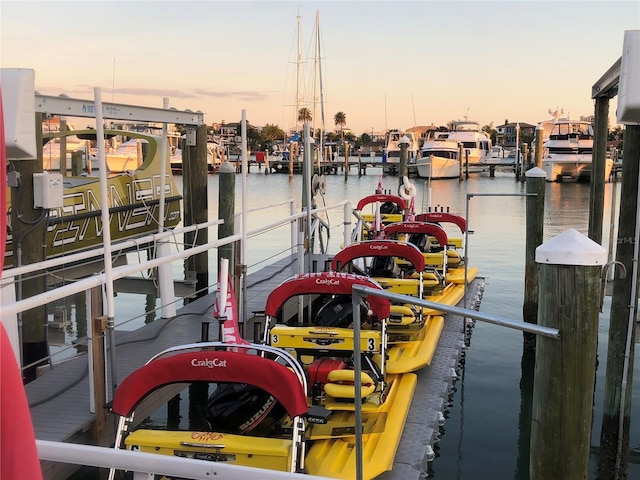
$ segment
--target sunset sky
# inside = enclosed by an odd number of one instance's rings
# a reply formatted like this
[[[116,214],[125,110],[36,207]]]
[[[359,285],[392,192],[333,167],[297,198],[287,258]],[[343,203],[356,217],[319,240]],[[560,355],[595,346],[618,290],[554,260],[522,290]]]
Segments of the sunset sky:
[[[163,97],[169,97],[172,108],[204,111],[206,123],[239,121],[243,108],[253,125],[276,124],[285,129],[293,128],[296,90],[297,15],[300,19],[301,60],[299,90],[303,105],[313,110],[314,24],[319,11],[322,78],[326,128],[334,128],[333,116],[340,110],[346,114],[347,124],[356,134],[417,125],[441,125],[466,116],[481,123],[499,125],[507,120],[534,123],[548,118],[548,109],[558,107],[575,117],[594,114],[591,87],[621,55],[624,31],[640,29],[640,4],[636,1],[410,1],[406,2],[362,1],[230,1],[40,1],[0,1],[0,65],[4,68],[34,68],[36,90],[45,95],[66,94],[74,98],[93,99],[93,87],[101,87],[103,101],[161,107]],[[615,123],[615,101],[609,116]]]

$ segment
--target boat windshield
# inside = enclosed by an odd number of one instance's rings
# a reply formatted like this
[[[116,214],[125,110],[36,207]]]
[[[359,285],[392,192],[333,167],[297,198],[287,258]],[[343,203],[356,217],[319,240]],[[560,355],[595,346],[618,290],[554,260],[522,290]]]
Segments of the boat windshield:
[[[593,127],[591,124],[584,122],[559,122],[554,125],[550,135],[550,139],[566,139],[569,135],[574,136],[578,136],[581,138],[593,137]]]

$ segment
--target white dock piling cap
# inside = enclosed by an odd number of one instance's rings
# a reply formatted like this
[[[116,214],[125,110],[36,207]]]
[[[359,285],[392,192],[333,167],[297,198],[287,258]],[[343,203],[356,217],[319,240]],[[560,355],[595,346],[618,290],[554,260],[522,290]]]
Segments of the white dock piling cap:
[[[525,172],[525,175],[527,178],[532,177],[534,178],[537,177],[539,178],[544,177],[546,178],[546,172],[542,169],[537,167],[533,167]]]
[[[560,265],[578,265],[591,266],[604,265],[607,260],[607,252],[603,247],[576,230],[574,229],[569,229],[564,232],[536,248],[535,259],[536,263],[542,263]]]

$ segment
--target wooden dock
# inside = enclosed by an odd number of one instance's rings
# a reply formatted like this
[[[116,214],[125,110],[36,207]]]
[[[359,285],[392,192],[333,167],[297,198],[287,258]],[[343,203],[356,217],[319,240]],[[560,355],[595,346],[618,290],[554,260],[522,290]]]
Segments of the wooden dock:
[[[464,331],[462,318],[447,315],[443,332],[432,365],[419,373],[419,382],[393,470],[382,478],[389,479],[420,479],[421,469],[416,469],[417,465],[426,465],[434,442],[439,438],[439,427],[448,400],[463,351]],[[99,443],[95,436],[96,414],[90,412],[88,364],[86,354],[57,365],[51,370],[25,387],[37,439],[93,445]],[[179,310],[174,318],[157,320],[134,331],[116,331],[115,360],[117,379],[121,381],[155,354],[171,346],[200,341],[203,322],[210,322],[209,340],[218,340],[218,326],[213,317],[215,294],[211,293],[196,300]],[[261,337],[262,318],[259,313],[264,309],[267,295],[284,280],[296,274],[298,270],[296,257],[287,257],[247,276],[246,310],[249,316],[257,312],[245,326],[245,338],[253,340]],[[44,479],[64,479],[72,475],[78,468],[74,465],[42,462]],[[478,307],[484,286],[483,279],[476,279],[468,290],[467,303],[472,309]],[[108,424],[109,439],[115,439],[115,419],[109,417]],[[325,263],[326,257],[318,257],[316,264],[321,268]]]

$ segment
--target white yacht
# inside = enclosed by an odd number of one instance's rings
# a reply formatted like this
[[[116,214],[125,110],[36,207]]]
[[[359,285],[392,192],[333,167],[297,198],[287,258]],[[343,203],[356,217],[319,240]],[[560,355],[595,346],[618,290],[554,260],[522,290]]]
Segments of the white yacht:
[[[482,162],[491,157],[492,144],[491,139],[487,133],[482,131],[478,122],[465,119],[452,122],[452,131],[448,134],[448,139],[463,144],[463,156],[462,161],[466,162],[468,157],[469,165],[481,164]]]
[[[574,181],[590,181],[592,168],[592,157],[594,137],[593,125],[587,121],[572,120],[568,117],[562,118],[553,117],[553,119],[541,122],[540,125],[543,129],[544,149],[542,161],[542,167],[546,173],[546,179],[551,182]],[[609,178],[613,165],[612,158],[606,158],[605,179]]]
[[[416,163],[418,176],[422,178],[440,179],[453,178],[458,178],[460,173],[459,149],[458,142],[448,139],[450,132],[435,132],[434,136],[426,140],[423,145],[421,151],[421,156]]]
[[[392,130],[387,133],[387,139],[384,153],[383,164],[383,172],[386,174],[394,174],[398,173],[400,160],[400,142],[404,136],[409,140],[409,144],[407,148],[407,166],[415,164],[420,155],[417,139],[414,132],[409,132],[397,130]]]

